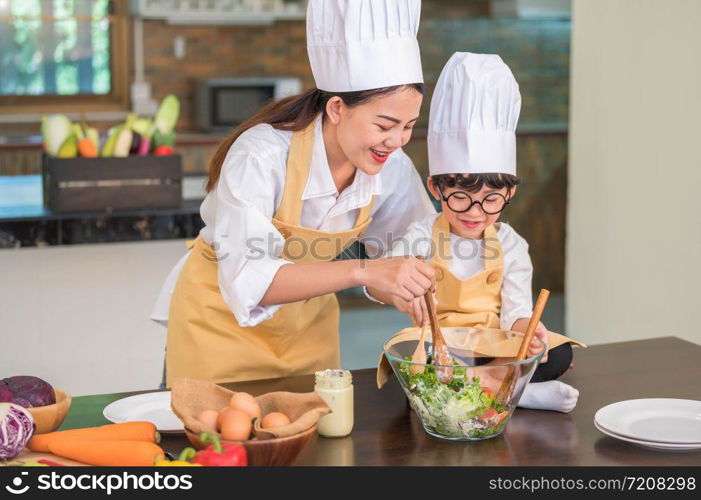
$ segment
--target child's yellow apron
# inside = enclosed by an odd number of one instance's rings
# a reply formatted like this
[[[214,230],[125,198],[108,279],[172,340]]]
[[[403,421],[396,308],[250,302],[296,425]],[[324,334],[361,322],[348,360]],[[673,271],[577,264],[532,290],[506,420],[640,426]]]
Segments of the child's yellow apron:
[[[450,234],[450,225],[442,213],[435,221],[432,231],[432,258],[430,263],[436,271],[436,289],[435,294],[438,304],[436,308],[437,319],[442,327],[467,327],[496,329],[489,337],[477,338],[485,344],[470,345],[476,339],[456,333],[443,331],[447,343],[452,347],[460,347],[474,351],[476,356],[501,357],[514,357],[518,351],[523,338],[523,334],[500,329],[501,293],[504,270],[502,249],[494,225],[487,227],[484,233],[484,247],[483,260],[485,264],[484,270],[465,280],[461,280],[450,271],[449,266],[451,257]],[[419,340],[421,328],[412,327],[403,330],[394,335],[388,343],[387,347],[399,342]],[[377,373],[377,385],[379,389],[391,377],[392,369],[383,352],[380,358]],[[548,350],[568,342],[585,347],[585,345],[554,332],[549,332]]]
[[[179,276],[172,296],[169,314],[166,358],[167,386],[177,377],[188,377],[219,382],[272,378],[313,372],[322,369],[339,367],[339,306],[334,293],[284,305],[269,319],[253,327],[241,327],[222,298],[218,283],[216,253],[198,236]],[[308,178],[314,138],[314,122],[304,130],[293,133],[287,162],[285,185],[280,207],[272,221],[285,239],[283,257],[294,262],[316,262],[331,261],[363,233],[371,221],[370,216],[374,200],[360,209],[353,229],[334,233],[319,231],[299,226],[303,203],[301,197]]]
[[[467,327],[500,328],[501,292],[504,272],[503,253],[494,224],[487,227],[484,232],[484,250],[483,259],[485,266],[484,270],[467,279],[461,280],[449,270],[451,254],[450,225],[442,213],[435,221],[432,232],[433,248],[434,253],[431,262],[436,272],[436,297],[438,304],[436,309],[439,322],[443,327]],[[556,332],[549,332],[548,348],[551,349],[568,342],[580,344]]]

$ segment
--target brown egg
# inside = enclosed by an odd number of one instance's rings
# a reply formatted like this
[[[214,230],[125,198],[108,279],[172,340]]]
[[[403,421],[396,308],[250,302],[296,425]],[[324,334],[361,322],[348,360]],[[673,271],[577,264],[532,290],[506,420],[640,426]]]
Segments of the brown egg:
[[[229,405],[230,407],[244,412],[250,415],[251,419],[259,418],[261,411],[257,402],[253,396],[244,392],[237,392],[232,395]]]
[[[199,421],[207,427],[212,430],[217,430],[217,422],[219,414],[216,410],[204,410],[197,416],[197,420]]]
[[[224,419],[228,417],[226,416],[233,411],[240,411],[227,406],[218,413],[218,416],[216,424],[216,430],[221,431]]]
[[[236,409],[227,408],[221,412],[225,413],[221,421],[221,435],[224,440],[231,441],[240,441],[247,440],[250,436],[252,428],[251,417],[246,413]]]
[[[264,417],[261,423],[261,427],[265,429],[270,428],[278,427],[290,424],[290,420],[285,414],[278,412],[271,412]]]

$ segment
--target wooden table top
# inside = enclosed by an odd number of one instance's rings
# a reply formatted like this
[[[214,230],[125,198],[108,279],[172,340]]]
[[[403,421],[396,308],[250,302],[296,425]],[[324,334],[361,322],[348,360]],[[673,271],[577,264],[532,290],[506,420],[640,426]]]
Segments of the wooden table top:
[[[629,399],[661,397],[668,398],[701,399],[699,380],[701,373],[701,346],[672,337],[601,345],[575,350],[574,367],[560,379],[579,389],[580,397],[576,409],[570,414],[522,409],[518,408],[502,436],[478,442],[456,442],[438,439],[428,435],[411,409],[398,383],[394,378],[379,391],[375,386],[375,369],[353,370],[355,394],[355,425],[351,436],[339,439],[327,439],[316,436],[301,453],[294,465],[304,466],[331,465],[379,466],[425,465],[430,466],[454,465],[467,466],[626,466],[701,465],[701,451],[689,452],[655,451],[606,436],[593,426],[595,411],[608,404]],[[225,384],[230,389],[249,392],[255,395],[278,390],[305,392],[313,390],[314,377],[310,375],[277,379]],[[119,394],[76,398],[78,403],[72,422],[67,421],[63,428],[104,424],[96,418],[107,402],[129,395]],[[185,436],[169,435],[163,438],[162,447],[176,454],[188,444]]]

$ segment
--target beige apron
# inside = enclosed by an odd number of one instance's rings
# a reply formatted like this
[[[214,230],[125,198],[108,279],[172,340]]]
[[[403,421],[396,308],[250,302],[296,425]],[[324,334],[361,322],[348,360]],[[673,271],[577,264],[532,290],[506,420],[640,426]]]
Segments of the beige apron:
[[[432,258],[430,263],[436,271],[436,289],[435,294],[438,304],[436,308],[437,319],[442,327],[470,327],[495,329],[488,336],[468,337],[449,331],[443,332],[450,347],[473,350],[475,356],[502,357],[514,357],[518,351],[524,334],[500,329],[501,289],[504,275],[503,252],[493,223],[484,230],[484,250],[483,259],[486,269],[462,281],[449,270],[451,255],[450,225],[442,213],[435,221],[432,231]],[[419,339],[421,329],[413,327],[403,330],[397,334],[387,346],[400,342]],[[379,388],[391,376],[391,367],[383,354],[378,369],[377,382]],[[548,350],[568,342],[582,346],[584,345],[555,332],[549,332]],[[461,346],[460,341],[474,344]]]
[[[334,293],[284,305],[269,319],[253,327],[241,327],[222,298],[218,283],[216,253],[200,238],[196,238],[193,248],[179,276],[172,296],[169,315],[166,360],[168,388],[175,377],[187,377],[218,382],[271,378],[310,373],[322,369],[339,367],[339,306]],[[299,226],[303,203],[301,197],[309,175],[314,137],[314,122],[304,130],[293,133],[288,157],[284,190],[280,206],[272,221],[285,239],[283,257],[294,262],[330,262],[357,239],[369,225],[374,197],[368,205],[359,209],[355,227],[351,230],[333,233],[315,230]]]
[[[431,262],[436,271],[436,280],[437,316],[440,324],[445,327],[457,326],[466,327],[500,328],[501,292],[504,272],[503,253],[494,224],[487,227],[484,232],[484,252],[483,259],[486,269],[462,281],[448,269],[451,256],[450,229],[447,219],[441,214],[435,221],[432,234],[434,253]],[[552,349],[567,342],[582,345],[575,341],[555,332],[549,332],[548,348]]]
[[[433,248],[434,252],[431,261],[436,273],[436,290],[435,295],[438,303],[436,310],[438,321],[443,326],[461,326],[495,328],[500,328],[501,292],[504,270],[502,250],[493,224],[487,227],[484,231],[484,270],[463,281],[450,271],[451,247],[450,229],[447,219],[441,214],[434,223],[432,234]],[[490,258],[485,258],[488,251]]]

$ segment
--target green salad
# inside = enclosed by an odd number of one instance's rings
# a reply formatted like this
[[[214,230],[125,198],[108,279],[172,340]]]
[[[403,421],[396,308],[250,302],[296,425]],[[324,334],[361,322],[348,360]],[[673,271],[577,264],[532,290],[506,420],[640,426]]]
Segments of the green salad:
[[[400,363],[400,372],[405,382],[404,389],[411,405],[421,419],[425,427],[437,434],[452,438],[465,438],[478,439],[491,436],[502,431],[510,411],[497,401],[491,390],[481,386],[479,377],[467,378],[466,367],[455,364],[452,381],[446,385],[437,379],[434,366],[426,365],[423,373],[411,374],[410,369],[411,363]]]

